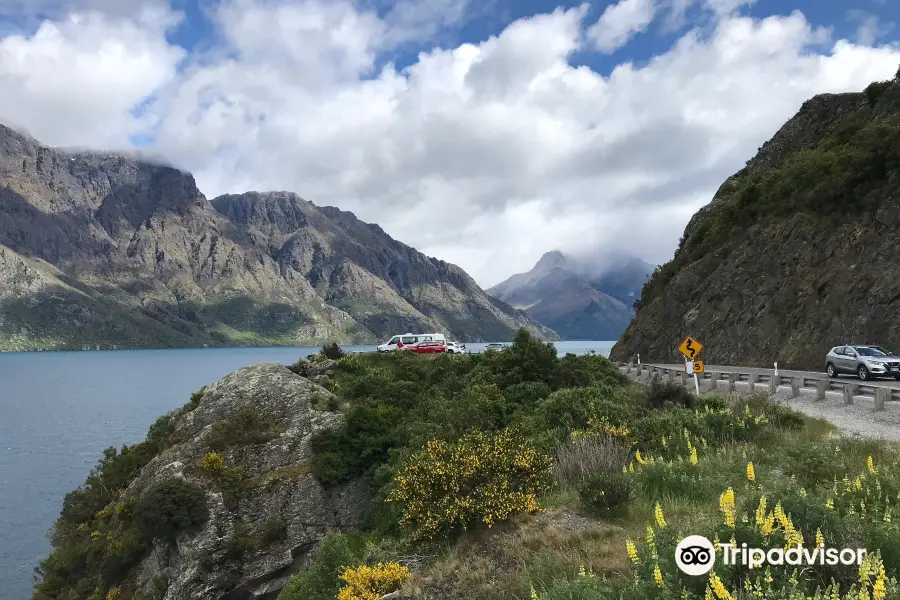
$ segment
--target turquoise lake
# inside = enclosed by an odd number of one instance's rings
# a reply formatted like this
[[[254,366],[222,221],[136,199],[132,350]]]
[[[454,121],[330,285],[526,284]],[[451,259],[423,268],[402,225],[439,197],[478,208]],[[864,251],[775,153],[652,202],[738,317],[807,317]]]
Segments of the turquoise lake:
[[[290,363],[317,351],[318,347],[275,348],[246,348],[75,352],[0,353],[0,600],[25,600],[31,596],[34,569],[50,549],[45,534],[58,516],[64,495],[81,484],[106,447],[143,441],[148,428],[159,416],[185,403],[192,392],[243,366],[260,362]],[[593,350],[606,357],[615,342],[605,341],[569,341],[556,343],[560,356],[568,352],[582,354]],[[371,351],[375,346],[344,346],[345,351]],[[485,344],[466,344],[471,352],[481,351]]]

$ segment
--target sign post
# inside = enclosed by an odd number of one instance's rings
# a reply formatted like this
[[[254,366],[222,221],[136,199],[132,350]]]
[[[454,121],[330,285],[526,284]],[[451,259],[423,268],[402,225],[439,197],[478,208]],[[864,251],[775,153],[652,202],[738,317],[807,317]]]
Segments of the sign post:
[[[691,370],[694,376],[695,390],[698,396],[700,394],[698,373],[704,372],[704,366],[702,361],[695,360],[699,355],[703,347],[702,343],[688,335],[679,347],[679,351],[685,356],[685,365],[687,370],[688,363],[691,363]]]

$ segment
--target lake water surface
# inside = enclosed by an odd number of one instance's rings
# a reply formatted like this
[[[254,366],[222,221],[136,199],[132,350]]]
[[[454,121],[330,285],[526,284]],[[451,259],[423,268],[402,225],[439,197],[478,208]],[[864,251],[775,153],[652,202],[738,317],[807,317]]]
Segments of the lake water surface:
[[[320,349],[316,347],[254,348],[70,352],[0,353],[0,600],[25,600],[31,596],[33,570],[50,549],[45,535],[59,513],[64,495],[84,482],[89,470],[96,464],[105,447],[142,442],[149,427],[159,416],[186,403],[191,393],[241,367],[263,361],[289,364]],[[570,352],[582,354],[593,350],[607,357],[614,342],[556,342],[560,355]],[[374,346],[343,346],[346,351],[374,351]],[[479,352],[486,344],[466,344],[470,351]]]

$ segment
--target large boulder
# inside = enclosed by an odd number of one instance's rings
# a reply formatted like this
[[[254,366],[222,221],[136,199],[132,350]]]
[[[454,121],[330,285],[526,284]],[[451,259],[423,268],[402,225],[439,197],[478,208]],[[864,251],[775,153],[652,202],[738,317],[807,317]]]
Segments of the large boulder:
[[[333,397],[329,391],[273,362],[244,367],[207,387],[197,407],[181,409],[172,415],[174,422],[173,444],[146,466],[123,494],[123,500],[136,499],[145,491],[172,477],[183,478],[205,490],[210,517],[198,532],[182,535],[173,543],[155,540],[152,550],[129,576],[135,591],[150,596],[163,585],[165,600],[274,599],[293,573],[302,568],[309,553],[329,531],[353,526],[366,504],[366,492],[358,483],[327,491],[310,473],[311,438],[317,431],[341,425],[343,415],[318,409]]]

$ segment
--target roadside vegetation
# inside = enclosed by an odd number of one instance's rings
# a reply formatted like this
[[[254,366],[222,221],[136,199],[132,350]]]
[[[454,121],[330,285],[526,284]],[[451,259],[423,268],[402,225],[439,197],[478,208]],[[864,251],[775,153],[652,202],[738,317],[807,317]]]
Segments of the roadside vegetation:
[[[555,600],[641,598],[714,598],[869,599],[900,598],[896,581],[900,567],[900,539],[893,507],[900,503],[900,472],[897,449],[886,444],[838,437],[827,424],[804,417],[762,397],[695,397],[679,387],[658,385],[647,388],[630,383],[604,358],[593,356],[556,357],[556,350],[521,331],[509,350],[485,355],[424,357],[406,353],[347,356],[339,360],[333,389],[340,396],[346,417],[345,428],[321,434],[315,441],[314,474],[328,485],[363,477],[372,487],[375,503],[362,531],[329,534],[306,570],[296,576],[280,595],[280,600],[374,599],[399,588],[407,597]],[[764,548],[796,543],[869,549],[869,558],[860,566],[773,567],[755,571],[721,565],[721,555],[711,575],[695,577],[684,576],[675,565],[674,547],[682,537],[692,534]]]
[[[372,503],[358,530],[330,533],[281,593],[278,600],[376,600],[396,590],[408,598],[512,600],[716,599],[869,600],[898,599],[900,474],[896,446],[836,436],[827,424],[809,419],[761,397],[694,397],[682,388],[663,385],[641,386],[628,381],[613,364],[600,356],[557,356],[556,349],[522,331],[507,350],[480,355],[428,356],[404,353],[342,355],[330,364],[327,385],[340,400],[326,409],[344,412],[344,426],[319,433],[313,440],[314,458],[304,469],[329,487],[362,480],[371,490]],[[151,458],[174,443],[173,416],[160,418],[141,445],[108,450],[83,487],[69,494],[51,536],[54,552],[41,564],[34,600],[152,600],[163,598],[167,583],[161,580],[157,596],[139,597],[128,591],[127,576],[155,543],[172,544],[208,520],[204,492],[183,480],[166,480],[123,494]],[[790,543],[869,549],[863,566],[778,567],[749,571],[717,563],[710,575],[689,578],[676,568],[673,548],[682,537],[693,534],[760,547],[783,547]],[[219,449],[270,438],[273,424],[249,411],[218,425],[213,445],[195,468],[232,499],[249,484],[238,467],[228,465]],[[248,531],[234,537],[229,553],[237,560],[284,537],[286,523],[275,520],[253,535]],[[202,389],[181,410],[193,410],[204,401]],[[325,360],[324,354],[292,367],[300,371]]]

